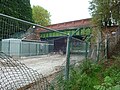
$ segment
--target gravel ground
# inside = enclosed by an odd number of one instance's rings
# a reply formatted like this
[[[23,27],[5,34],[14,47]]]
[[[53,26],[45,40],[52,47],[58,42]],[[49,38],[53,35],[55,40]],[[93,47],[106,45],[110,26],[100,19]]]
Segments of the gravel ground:
[[[41,56],[25,58],[20,59],[20,61],[26,65],[27,66],[33,69],[33,70],[37,70],[37,72],[44,75],[45,76],[47,76],[55,72],[56,72],[56,68],[60,67],[61,66],[65,65],[66,57],[65,55],[41,55]],[[71,55],[71,59],[70,57],[71,62],[76,62],[81,60],[85,57],[84,56],[76,55]]]
[[[55,73],[61,66],[65,66],[66,56],[64,55],[59,55],[57,54],[53,55],[44,55],[38,56],[24,57],[18,60],[21,62],[15,61],[11,59],[11,62],[6,61],[10,59],[2,59],[0,58],[1,63],[0,64],[0,70],[1,68],[0,75],[0,79],[1,77],[0,81],[1,85],[0,83],[0,90],[16,90],[16,89],[27,85],[36,79],[37,81],[37,77],[38,75],[34,73],[30,73],[33,72],[30,70],[36,70],[38,73],[43,74],[43,75],[51,80],[51,78],[54,78],[52,77],[48,77],[51,75]],[[84,57],[85,56],[75,55],[71,55],[70,59],[71,63],[74,63],[83,59]],[[25,64],[20,64],[20,62],[23,63]],[[27,67],[24,66],[26,65]],[[31,68],[31,69],[27,69],[30,68]],[[27,71],[22,71],[25,70]],[[32,79],[33,78],[35,79]]]

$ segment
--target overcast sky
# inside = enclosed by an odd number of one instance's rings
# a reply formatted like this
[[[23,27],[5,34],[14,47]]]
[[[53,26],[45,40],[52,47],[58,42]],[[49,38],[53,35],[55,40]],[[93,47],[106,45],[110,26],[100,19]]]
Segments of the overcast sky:
[[[92,1],[90,0],[30,0],[31,2],[31,6],[35,5],[39,5],[41,6],[50,12],[51,16],[51,22],[52,24],[65,22],[77,20],[81,19],[90,18],[89,10],[88,9],[89,5],[89,1]]]

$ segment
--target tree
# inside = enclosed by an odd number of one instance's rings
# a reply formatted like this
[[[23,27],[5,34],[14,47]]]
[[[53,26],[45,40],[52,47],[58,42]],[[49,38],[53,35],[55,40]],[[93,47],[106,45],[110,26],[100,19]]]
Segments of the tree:
[[[30,4],[30,0],[0,0],[0,13],[11,16],[17,18],[28,21],[31,21],[29,22],[33,21],[32,18],[32,9]],[[31,25],[15,20],[13,20],[9,18],[3,17],[5,16],[0,16],[0,39],[7,38],[8,38],[12,36],[16,33],[21,32],[25,32]],[[18,33],[17,35],[19,35]],[[18,39],[18,36],[17,37]]]
[[[97,25],[97,26],[101,26],[100,27],[104,25],[105,26],[110,25],[111,27],[111,24],[115,24],[119,23],[120,25],[120,1],[118,0],[93,0],[90,2],[90,6],[89,9],[93,18],[93,23]]]
[[[102,38],[104,38],[106,34],[105,34],[104,30],[105,31],[108,26],[116,25],[120,25],[120,0],[93,0],[90,2],[90,6],[89,9],[92,16],[92,23],[95,27],[93,28],[92,33],[94,36],[91,40],[91,42],[94,42],[102,40]],[[109,31],[106,32],[109,33]]]
[[[1,13],[11,16],[18,18],[23,20],[32,21],[32,11],[30,3],[30,0],[0,0],[0,13]]]
[[[41,25],[46,26],[50,24],[51,23],[50,20],[50,13],[42,7],[37,5],[38,6],[33,6],[32,10],[33,18],[34,22]]]

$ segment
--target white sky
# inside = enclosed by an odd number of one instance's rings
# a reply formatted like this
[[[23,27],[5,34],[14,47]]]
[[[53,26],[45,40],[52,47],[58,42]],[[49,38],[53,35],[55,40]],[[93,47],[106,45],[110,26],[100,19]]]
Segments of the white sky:
[[[92,1],[90,0],[30,0],[31,2],[31,6],[35,5],[39,5],[41,6],[50,12],[51,16],[51,22],[52,24],[65,22],[77,20],[81,19],[90,18],[89,10],[88,9],[89,5],[89,1]]]

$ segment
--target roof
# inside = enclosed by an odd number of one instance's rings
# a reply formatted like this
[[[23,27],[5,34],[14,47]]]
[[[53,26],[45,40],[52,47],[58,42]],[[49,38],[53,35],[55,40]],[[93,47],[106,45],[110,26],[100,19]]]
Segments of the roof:
[[[80,27],[83,27],[90,26],[90,24],[91,18],[87,18],[87,19],[76,20],[74,21],[67,22],[55,24],[53,24],[46,27],[48,28],[56,30],[59,30],[72,29]],[[41,28],[37,28],[36,32],[40,33],[41,32],[47,32],[49,31]]]

